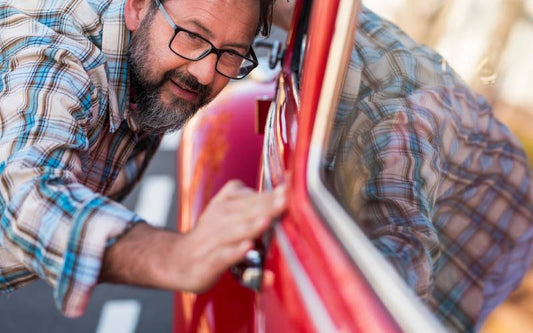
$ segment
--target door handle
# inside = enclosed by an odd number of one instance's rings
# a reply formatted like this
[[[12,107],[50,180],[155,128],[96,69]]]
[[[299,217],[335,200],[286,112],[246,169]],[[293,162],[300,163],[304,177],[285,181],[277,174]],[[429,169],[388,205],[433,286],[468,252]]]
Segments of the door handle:
[[[230,270],[232,274],[242,286],[256,291],[260,290],[263,278],[264,264],[267,248],[273,231],[270,228],[260,239],[256,240],[254,248],[247,252],[244,260],[233,266],[232,266]]]

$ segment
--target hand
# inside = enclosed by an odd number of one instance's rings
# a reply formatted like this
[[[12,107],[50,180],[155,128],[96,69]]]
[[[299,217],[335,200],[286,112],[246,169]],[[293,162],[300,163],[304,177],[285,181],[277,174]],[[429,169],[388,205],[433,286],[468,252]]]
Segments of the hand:
[[[211,287],[225,270],[244,259],[246,252],[252,248],[255,240],[270,227],[271,221],[286,209],[286,191],[285,186],[278,187],[275,191],[258,193],[237,181],[229,181],[212,200],[199,218],[199,222],[191,232],[183,236],[179,245],[176,249],[179,263],[174,265],[176,271],[173,275],[180,277],[180,289],[195,292],[202,292]]]
[[[211,287],[226,269],[244,259],[246,252],[253,247],[253,241],[269,228],[273,219],[283,213],[286,207],[286,189],[283,185],[272,192],[258,193],[237,181],[231,181],[226,184],[207,206],[195,228],[186,235],[156,228],[144,223],[136,225],[105,252],[100,278],[101,282],[118,283],[200,293]]]

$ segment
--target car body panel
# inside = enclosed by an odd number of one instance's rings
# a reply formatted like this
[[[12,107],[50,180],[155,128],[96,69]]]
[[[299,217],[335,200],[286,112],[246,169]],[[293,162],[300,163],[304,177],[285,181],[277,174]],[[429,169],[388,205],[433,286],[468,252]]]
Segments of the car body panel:
[[[295,23],[288,36],[281,72],[276,81],[264,83],[240,82],[227,89],[185,128],[178,156],[180,198],[177,230],[184,232],[190,231],[208,201],[227,180],[235,178],[258,190],[268,190],[284,182],[289,184],[289,209],[269,234],[269,240],[262,243],[265,247],[262,285],[259,291],[253,291],[242,286],[228,273],[207,293],[200,295],[177,293],[175,297],[174,332],[195,332],[398,332],[402,331],[376,291],[375,287],[362,272],[317,207],[309,193],[309,178],[308,161],[310,153],[319,147],[313,146],[312,137],[317,111],[328,82],[324,82],[329,58],[337,52],[349,53],[351,48],[331,49],[332,40],[340,34],[348,34],[349,27],[339,27],[337,21],[340,16],[350,19],[350,27],[355,30],[355,17],[361,2],[348,0],[314,0],[312,4],[301,81],[295,73],[293,61],[299,52],[297,45],[302,42],[298,25],[311,2],[298,0],[293,19]],[[267,118],[263,136],[254,131],[254,119],[257,99],[265,100],[273,99]],[[338,86],[340,78],[333,78]],[[333,113],[336,105],[329,105]],[[338,13],[348,9],[342,16]]]
[[[226,89],[209,108],[200,112],[188,125],[184,130],[178,156],[179,172],[178,176],[180,199],[178,207],[179,222],[177,227],[180,232],[187,232],[192,228],[211,197],[230,179],[239,179],[252,188],[256,188],[257,184],[263,137],[255,132],[255,103],[257,98],[270,99],[274,91],[274,83],[265,83],[243,82]],[[254,292],[239,285],[227,272],[215,287],[207,293],[200,295],[188,293],[176,293],[174,299],[174,332],[251,332],[254,318],[253,306]]]

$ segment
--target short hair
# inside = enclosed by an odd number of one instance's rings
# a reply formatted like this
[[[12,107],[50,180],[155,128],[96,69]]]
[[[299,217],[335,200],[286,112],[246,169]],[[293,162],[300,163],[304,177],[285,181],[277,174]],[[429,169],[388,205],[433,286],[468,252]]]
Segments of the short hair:
[[[275,0],[260,0],[260,14],[259,23],[258,27],[256,31],[257,36],[260,32],[264,36],[268,36],[270,33],[272,21],[273,9],[273,5]]]

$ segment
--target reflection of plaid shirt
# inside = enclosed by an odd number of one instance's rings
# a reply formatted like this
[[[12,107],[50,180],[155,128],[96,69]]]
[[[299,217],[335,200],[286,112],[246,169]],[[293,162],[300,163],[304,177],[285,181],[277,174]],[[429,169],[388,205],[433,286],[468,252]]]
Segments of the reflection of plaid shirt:
[[[439,55],[409,39],[396,27],[367,10],[363,10],[336,123],[337,131],[343,135],[335,138],[338,150],[333,167],[337,190],[346,200],[345,204],[378,248],[392,263],[400,274],[427,302],[440,319],[453,330],[470,331],[479,327],[490,311],[517,287],[530,262],[533,231],[533,194],[526,157],[516,138],[494,118],[490,107],[483,98],[471,92]]]
[[[123,18],[124,1],[68,1],[64,0],[26,1],[0,1],[0,173],[0,291],[8,292],[36,278],[43,278],[54,287],[54,294],[59,307],[68,316],[82,315],[97,280],[105,247],[125,231],[128,225],[142,219],[105,196],[123,196],[138,179],[159,142],[159,138],[140,137],[127,111],[127,67],[125,51],[129,36]]]

